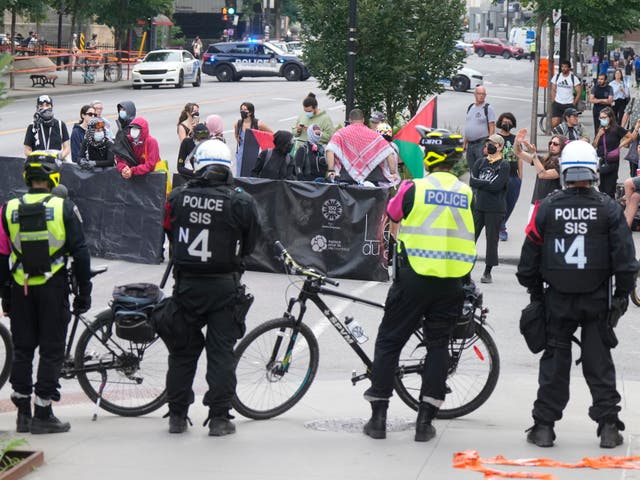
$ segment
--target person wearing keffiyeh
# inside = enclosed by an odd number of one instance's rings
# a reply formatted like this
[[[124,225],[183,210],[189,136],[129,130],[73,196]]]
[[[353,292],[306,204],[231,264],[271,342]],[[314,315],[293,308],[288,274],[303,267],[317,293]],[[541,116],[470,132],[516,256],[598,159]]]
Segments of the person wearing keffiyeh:
[[[78,158],[78,162],[82,168],[88,168],[99,167],[103,168],[115,166],[114,155],[112,149],[113,142],[109,139],[107,135],[104,121],[99,118],[92,118],[88,123],[87,130],[79,151]]]
[[[335,132],[326,147],[327,175],[331,180],[339,178],[340,182],[359,184],[369,182],[375,185],[389,182],[393,183],[397,182],[397,167],[392,149],[382,136],[367,127],[364,122],[364,113],[359,109],[353,109],[349,114],[349,125]],[[383,168],[385,160],[389,170]]]

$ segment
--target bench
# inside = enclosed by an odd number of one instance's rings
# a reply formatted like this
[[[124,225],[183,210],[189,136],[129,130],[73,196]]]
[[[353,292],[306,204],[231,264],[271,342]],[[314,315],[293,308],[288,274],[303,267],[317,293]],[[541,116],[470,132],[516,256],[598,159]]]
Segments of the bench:
[[[49,84],[55,87],[55,82],[58,77],[54,74],[31,74],[30,78],[32,82],[32,87],[39,86],[44,87]]]

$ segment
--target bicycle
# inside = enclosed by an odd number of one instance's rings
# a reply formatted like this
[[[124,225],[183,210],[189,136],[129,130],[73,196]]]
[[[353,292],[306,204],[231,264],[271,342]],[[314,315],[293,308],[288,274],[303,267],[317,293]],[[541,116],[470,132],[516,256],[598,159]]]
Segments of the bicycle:
[[[101,408],[116,415],[129,417],[144,415],[159,409],[166,403],[166,390],[165,386],[168,352],[165,344],[155,333],[147,339],[137,341],[127,340],[118,336],[118,329],[113,310],[110,308],[100,312],[92,322],[79,314],[75,314],[65,349],[65,359],[60,376],[66,379],[77,378],[80,386],[84,392],[97,406],[92,418],[97,419],[97,409]],[[72,351],[76,333],[80,322],[86,328],[80,335],[72,357]],[[92,277],[108,270],[104,266],[91,270]],[[71,292],[75,295],[78,289],[72,277],[71,282]],[[146,303],[145,307],[152,308],[152,303]]]
[[[363,374],[352,373],[352,385],[370,377],[372,361],[358,344],[357,338],[346,326],[332,311],[322,299],[321,295],[331,296],[382,309],[382,304],[325,287],[325,283],[337,287],[338,282],[311,268],[299,265],[280,243],[276,242],[287,273],[306,277],[297,297],[291,297],[283,316],[263,323],[248,333],[235,349],[237,382],[236,393],[232,401],[233,408],[243,416],[257,420],[268,419],[284,413],[301,400],[312,384],[318,369],[319,347],[315,333],[303,322],[308,300],[316,305],[362,362],[366,370]],[[463,314],[449,343],[450,362],[447,381],[447,396],[438,414],[439,419],[450,419],[465,415],[479,408],[489,397],[495,388],[499,374],[499,354],[494,341],[485,326],[488,310],[482,306],[482,294],[471,284],[465,288],[465,301]],[[394,384],[395,393],[412,409],[418,410],[421,380],[426,354],[426,348],[422,330],[419,326],[401,353]],[[297,314],[292,313],[297,307]]]
[[[0,390],[5,384],[9,378],[11,370],[13,357],[13,346],[9,329],[2,323],[0,323]]]

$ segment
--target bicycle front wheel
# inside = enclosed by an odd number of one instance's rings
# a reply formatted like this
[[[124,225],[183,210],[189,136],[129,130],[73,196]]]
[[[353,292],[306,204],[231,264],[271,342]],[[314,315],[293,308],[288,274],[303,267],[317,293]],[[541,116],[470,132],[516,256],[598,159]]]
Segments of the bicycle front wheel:
[[[13,358],[13,346],[10,332],[4,324],[0,323],[0,367],[1,365],[0,374],[0,388],[3,387],[9,378],[12,366]]]
[[[149,343],[136,343],[116,337],[113,331],[113,318],[111,310],[105,310],[97,316],[95,321],[89,325],[79,338],[75,353],[75,366],[79,383],[82,389],[93,402],[97,401],[102,386],[100,407],[111,413],[122,416],[139,416],[155,411],[166,403],[166,394],[165,385],[168,366],[168,350],[160,337]]]
[[[295,405],[305,394],[314,380],[318,368],[319,354],[318,343],[311,329],[305,324],[296,325],[294,321],[286,318],[280,318],[265,322],[247,334],[235,349],[237,385],[232,405],[237,412],[246,417],[258,420],[268,419],[284,413]]]
[[[445,400],[438,413],[437,419],[451,419],[469,414],[485,403],[495,388],[499,375],[500,364],[497,346],[487,330],[483,326],[476,324],[474,337],[467,339],[452,339],[449,347],[450,365],[447,380],[447,392]],[[426,346],[414,335],[402,351],[395,381],[395,389],[401,399],[414,410],[418,409],[423,370],[426,354]]]

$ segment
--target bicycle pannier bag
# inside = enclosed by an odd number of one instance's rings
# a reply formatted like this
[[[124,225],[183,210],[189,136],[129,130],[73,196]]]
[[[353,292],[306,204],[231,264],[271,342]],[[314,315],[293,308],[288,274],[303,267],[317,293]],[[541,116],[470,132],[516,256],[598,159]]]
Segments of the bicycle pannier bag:
[[[161,301],[164,295],[157,285],[146,283],[137,283],[114,287],[112,308],[117,337],[137,343],[145,343],[153,341],[157,335],[151,317],[151,313],[155,305]]]

